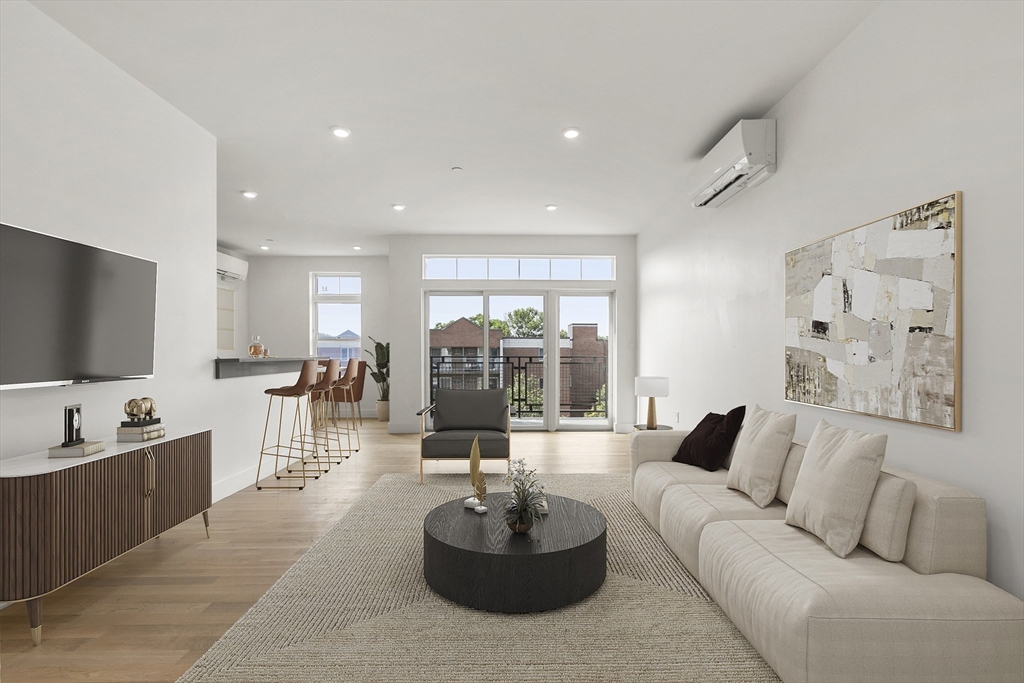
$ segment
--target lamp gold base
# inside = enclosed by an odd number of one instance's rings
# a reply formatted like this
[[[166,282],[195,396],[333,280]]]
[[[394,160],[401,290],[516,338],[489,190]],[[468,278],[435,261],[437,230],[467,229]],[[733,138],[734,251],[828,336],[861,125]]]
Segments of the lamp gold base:
[[[656,430],[657,428],[656,401],[654,396],[649,397],[646,426],[648,430]]]

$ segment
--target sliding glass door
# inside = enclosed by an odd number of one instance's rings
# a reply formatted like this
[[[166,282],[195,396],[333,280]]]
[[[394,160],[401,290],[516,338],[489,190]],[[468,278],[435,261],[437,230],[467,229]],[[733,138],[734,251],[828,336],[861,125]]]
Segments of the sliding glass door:
[[[611,426],[609,409],[610,375],[611,297],[607,294],[559,294],[558,299],[559,343],[557,368],[559,397],[558,428],[607,428]]]
[[[426,296],[427,400],[432,402],[438,388],[465,389],[500,388],[507,392],[514,427],[521,429],[608,429],[611,425],[611,366],[614,324],[610,294],[544,292],[428,292]]]
[[[500,331],[501,338],[498,353],[491,357],[490,372],[507,391],[512,412],[513,424],[519,427],[543,428],[547,426],[546,416],[545,355],[545,296],[536,294],[488,294],[486,298],[491,329]]]

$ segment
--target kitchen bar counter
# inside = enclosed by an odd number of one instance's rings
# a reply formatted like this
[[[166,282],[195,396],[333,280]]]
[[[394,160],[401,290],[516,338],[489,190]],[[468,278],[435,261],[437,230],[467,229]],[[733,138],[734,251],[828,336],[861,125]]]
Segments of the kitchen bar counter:
[[[243,358],[215,358],[215,379],[221,379],[269,374],[290,373],[298,373],[304,361],[317,359],[313,357],[266,357],[256,358],[247,357]]]

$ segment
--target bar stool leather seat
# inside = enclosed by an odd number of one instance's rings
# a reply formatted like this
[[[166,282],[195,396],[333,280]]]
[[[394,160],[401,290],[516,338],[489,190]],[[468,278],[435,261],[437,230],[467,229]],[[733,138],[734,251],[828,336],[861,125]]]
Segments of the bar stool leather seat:
[[[322,472],[319,468],[309,471],[304,456],[306,444],[305,421],[308,416],[312,421],[310,393],[317,384],[317,361],[312,359],[304,361],[295,385],[265,389],[264,393],[269,396],[268,410],[256,478],[256,490],[267,488],[286,488],[302,490],[307,482],[307,474],[317,480]],[[261,486],[259,482],[261,469],[264,456],[271,456],[275,458],[274,476],[277,480],[286,479],[302,479],[302,484],[298,486]],[[284,417],[284,401],[289,398],[297,399],[290,440],[282,444],[281,435]],[[278,423],[277,443],[268,446],[266,442],[270,416],[275,396],[281,400],[281,406]],[[300,474],[280,474],[279,460],[284,457],[287,463],[298,459]],[[314,458],[318,455],[315,429],[312,434]],[[306,417],[302,416],[301,405],[302,397],[306,398],[307,406]],[[295,446],[295,440],[299,440],[299,446]],[[293,471],[288,464],[288,473]]]

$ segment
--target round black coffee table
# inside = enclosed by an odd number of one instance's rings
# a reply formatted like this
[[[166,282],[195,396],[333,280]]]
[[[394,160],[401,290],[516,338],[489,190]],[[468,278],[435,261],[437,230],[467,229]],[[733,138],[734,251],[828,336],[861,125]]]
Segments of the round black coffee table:
[[[424,574],[427,584],[439,594],[459,604],[487,611],[517,613],[551,610],[579,601],[596,591],[604,582],[606,575],[606,520],[598,510],[577,500],[551,495],[546,495],[550,512],[526,534],[515,534],[507,528],[503,513],[507,492],[488,495],[485,503],[490,511],[482,515],[464,507],[462,498],[440,505],[424,518]]]

